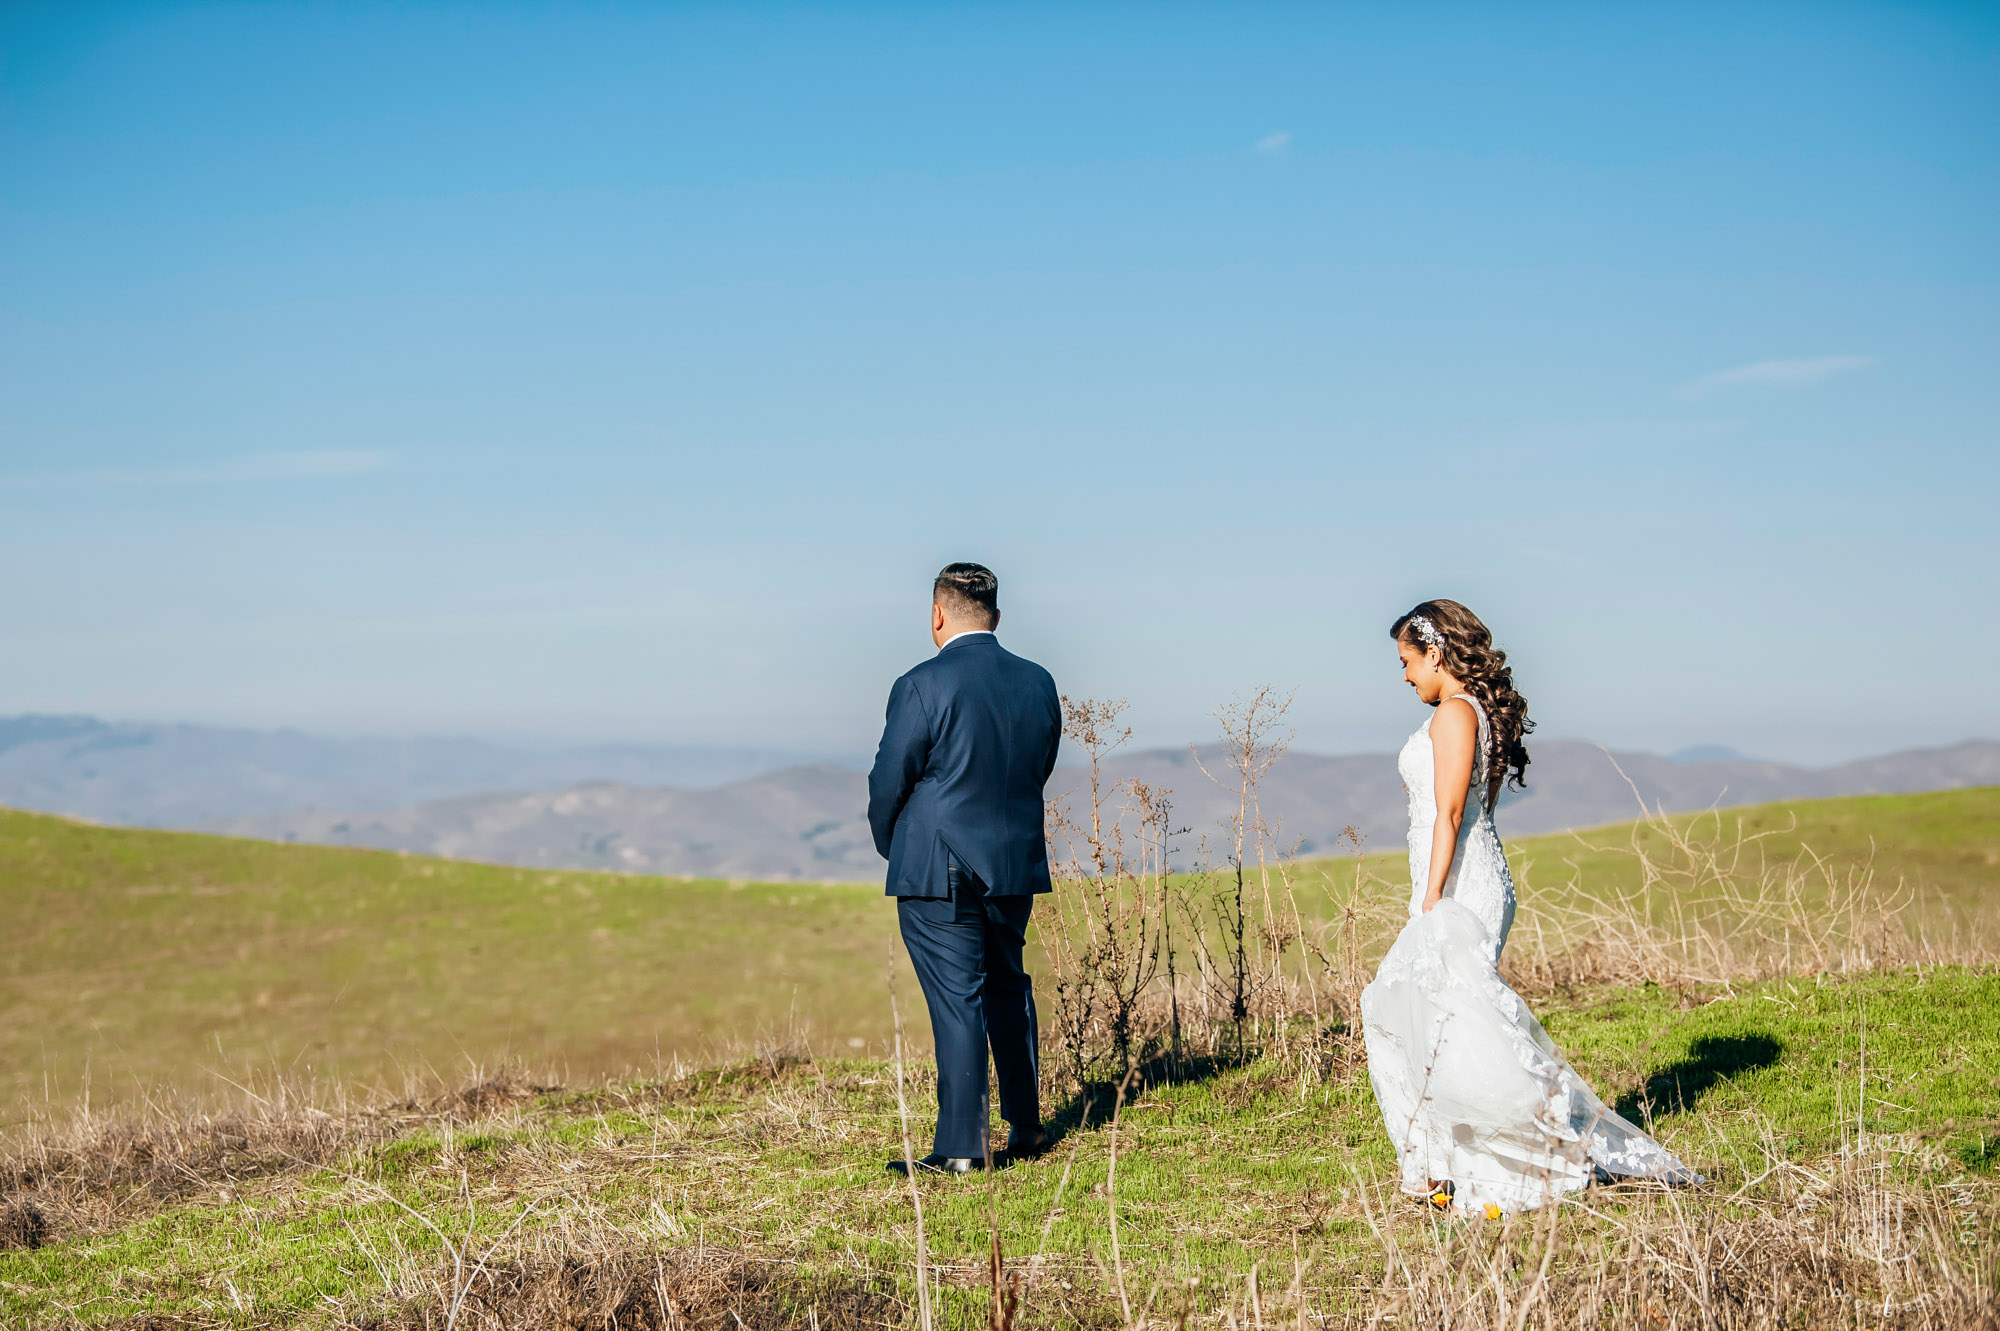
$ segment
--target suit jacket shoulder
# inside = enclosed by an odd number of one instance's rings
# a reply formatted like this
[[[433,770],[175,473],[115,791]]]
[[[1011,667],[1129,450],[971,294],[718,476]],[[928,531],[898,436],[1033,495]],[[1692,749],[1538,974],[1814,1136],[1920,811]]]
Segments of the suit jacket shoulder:
[[[1009,652],[991,636],[959,639],[903,674],[892,687],[884,735],[871,776],[870,820],[878,848],[890,862],[888,892],[900,896],[942,896],[948,892],[947,867],[954,864],[975,874],[996,895],[1048,891],[1042,793],[1060,742],[1061,714],[1054,679],[1042,666]]]

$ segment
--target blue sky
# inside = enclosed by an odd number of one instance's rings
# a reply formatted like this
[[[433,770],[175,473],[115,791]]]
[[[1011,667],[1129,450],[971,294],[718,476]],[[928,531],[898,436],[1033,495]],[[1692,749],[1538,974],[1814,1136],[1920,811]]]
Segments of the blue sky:
[[[1543,733],[1665,750],[1706,741],[1806,762],[1999,733],[1995,429],[2000,419],[2000,21],[1991,9],[1860,6],[424,7],[420,6],[8,6],[0,29],[0,708],[364,731],[727,742],[849,752],[871,748],[889,679],[923,655],[928,576],[949,558],[983,559],[1002,574],[1005,637],[1078,694],[1129,697],[1143,742],[1205,736],[1210,707],[1265,681],[1295,690],[1300,744],[1325,751],[1389,747],[1417,721],[1384,630],[1423,595],[1466,600],[1513,653]]]

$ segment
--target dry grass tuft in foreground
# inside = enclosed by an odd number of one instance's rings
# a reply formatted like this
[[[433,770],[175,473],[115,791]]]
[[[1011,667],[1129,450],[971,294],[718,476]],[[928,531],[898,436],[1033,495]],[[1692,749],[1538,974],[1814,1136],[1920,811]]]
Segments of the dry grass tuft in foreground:
[[[1946,1187],[1913,1181],[1903,1159],[1911,1143],[1877,1140],[1810,1166],[1775,1163],[1764,1178],[1719,1197],[1709,1193],[1672,1193],[1614,1216],[1602,1195],[1494,1226],[1441,1226],[1417,1244],[1397,1235],[1387,1210],[1374,1209],[1369,1219],[1386,1257],[1369,1320],[1408,1328],[1649,1327],[1672,1331],[1770,1331],[1792,1327],[1896,1328],[1902,1331],[1992,1331],[2000,1325],[1994,1282],[1991,1198],[1982,1209],[1964,1178]]]
[[[242,1089],[227,1108],[155,1101],[102,1114],[83,1107],[62,1120],[33,1122],[0,1158],[0,1249],[32,1249],[58,1238],[109,1231],[204,1192],[226,1198],[255,1179],[331,1164],[348,1151],[394,1138],[421,1125],[468,1124],[556,1089],[516,1074],[476,1075],[463,1086],[423,1093],[407,1088],[402,1095],[359,1106],[342,1093],[323,1095],[310,1083],[279,1077]]]
[[[474,1331],[588,1331],[737,1331],[741,1326],[774,1331],[902,1325],[905,1311],[892,1280],[863,1272],[807,1270],[789,1262],[727,1249],[705,1248],[636,1248],[537,1255],[482,1264],[454,1285],[452,1271],[439,1272],[430,1295],[399,1313],[356,1321],[354,1331],[436,1331],[447,1326]]]
[[[2000,1001],[2000,976],[1953,969],[1770,985],[1687,1012],[1658,989],[1620,992],[1556,1016],[1582,1059],[1642,1055],[1605,1090],[1634,1092],[1709,1031],[1769,1030],[1778,1058],[1683,1087],[1658,1126],[1715,1181],[1701,1190],[1597,1190],[1545,1213],[1497,1223],[1440,1218],[1385,1192],[1394,1172],[1361,1068],[1334,1067],[1324,1075],[1272,1056],[1193,1069],[1134,1091],[1099,1118],[1080,1111],[1052,1156],[974,1180],[929,1180],[921,1192],[930,1256],[925,1292],[915,1282],[913,1197],[881,1164],[897,1142],[894,1074],[881,1063],[772,1056],[652,1082],[527,1095],[517,1080],[351,1112],[349,1146],[319,1165],[285,1152],[186,1151],[186,1195],[143,1216],[133,1195],[108,1227],[54,1233],[42,1248],[0,1254],[0,1324],[54,1331],[80,1327],[409,1331],[917,1326],[927,1301],[937,1328],[1393,1327],[1509,1331],[1538,1327],[1760,1331],[1812,1327],[1912,1331],[1994,1326],[1997,1196],[1986,1138],[1957,1130],[2000,1068],[2000,1043],[1964,1015]],[[229,1113],[87,1139],[201,1142]],[[1867,1013],[1866,1069],[1834,1033]],[[63,1187],[116,1172],[109,1163],[56,1175]],[[1862,1097],[1861,1086],[1895,1087],[1901,1107]],[[1017,1312],[996,1311],[989,1290],[1020,1291]],[[922,1068],[911,1077],[915,1114],[928,1114]],[[1847,1100],[1811,1098],[1844,1078]]]
[[[326,1109],[303,1098],[298,1087],[277,1080],[270,1098],[252,1096],[223,1112],[156,1105],[104,1115],[82,1110],[66,1121],[42,1125],[24,1135],[20,1146],[0,1159],[0,1197],[8,1197],[10,1212],[35,1214],[40,1226],[0,1225],[0,1246],[36,1247],[52,1237],[103,1231],[196,1194],[292,1168],[298,1163],[323,1164],[363,1137],[393,1135],[398,1117],[389,1112],[364,1113]],[[9,1244],[9,1227],[26,1240]]]
[[[0,1250],[28,1250],[40,1247],[48,1240],[49,1230],[47,1219],[40,1206],[26,1199],[17,1199],[0,1206]]]

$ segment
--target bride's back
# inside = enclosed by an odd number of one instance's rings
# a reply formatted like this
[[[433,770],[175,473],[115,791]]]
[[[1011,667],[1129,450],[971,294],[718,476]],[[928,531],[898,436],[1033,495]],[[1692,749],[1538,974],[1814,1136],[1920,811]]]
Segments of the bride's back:
[[[1478,699],[1467,692],[1442,701],[1439,709],[1466,704],[1476,717],[1478,736],[1464,800],[1465,817],[1460,825],[1453,862],[1445,882],[1444,894],[1466,906],[1485,924],[1493,940],[1496,960],[1515,915],[1515,895],[1510,873],[1492,815],[1489,767],[1492,734],[1486,711]],[[1398,767],[1410,799],[1408,840],[1412,886],[1410,915],[1420,914],[1429,876],[1437,807],[1435,754],[1429,732],[1436,712],[1408,740],[1398,756]]]

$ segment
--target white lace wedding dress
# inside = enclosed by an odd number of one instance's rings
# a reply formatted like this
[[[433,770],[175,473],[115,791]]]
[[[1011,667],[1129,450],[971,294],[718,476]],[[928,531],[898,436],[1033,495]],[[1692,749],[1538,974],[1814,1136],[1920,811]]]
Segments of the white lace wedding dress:
[[[1486,799],[1489,723],[1477,699],[1461,694],[1477,714],[1479,743],[1457,847],[1439,904],[1424,914],[1436,809],[1429,721],[1413,734],[1399,754],[1398,766],[1409,796],[1410,919],[1361,997],[1369,1074],[1390,1135],[1399,1150],[1403,1191],[1425,1196],[1430,1180],[1452,1181],[1455,1207],[1462,1214],[1530,1209],[1586,1186],[1596,1174],[1684,1183],[1703,1181],[1640,1129],[1607,1108],[1559,1054],[1541,1024],[1498,974],[1497,963],[1516,910],[1511,877]]]

